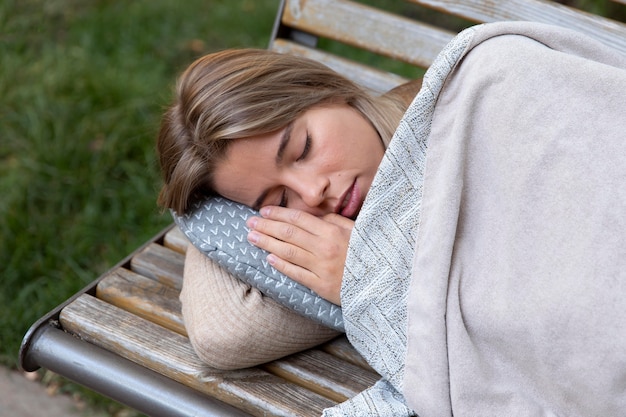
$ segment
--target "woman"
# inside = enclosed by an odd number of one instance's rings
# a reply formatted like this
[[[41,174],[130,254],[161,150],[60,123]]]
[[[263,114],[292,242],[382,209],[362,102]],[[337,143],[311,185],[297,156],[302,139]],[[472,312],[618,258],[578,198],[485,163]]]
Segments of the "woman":
[[[521,22],[478,26],[462,32],[444,49],[426,75],[425,84],[399,123],[395,104],[362,106],[352,94],[333,95],[344,88],[303,81],[313,90],[329,91],[324,99],[304,100],[285,118],[274,102],[250,100],[254,109],[226,104],[229,97],[219,96],[215,107],[224,105],[237,126],[264,110],[278,120],[257,131],[258,124],[233,133],[223,117],[213,124],[238,141],[217,152],[214,145],[194,148],[165,141],[161,146],[166,184],[161,202],[182,211],[195,192],[218,192],[243,203],[264,207],[261,218],[251,219],[249,240],[272,253],[268,259],[280,270],[342,306],[348,338],[384,379],[369,390],[328,411],[324,415],[421,415],[621,415],[626,407],[626,314],[622,304],[626,289],[624,246],[625,166],[624,156],[626,57],[575,32],[548,26]],[[161,136],[182,136],[210,125],[208,117],[182,116],[170,111]],[[349,158],[342,166],[316,144],[319,140]],[[306,95],[281,85],[269,93],[271,97]],[[190,170],[191,182],[178,182],[177,163]],[[204,88],[203,100],[229,90]],[[206,169],[207,152],[219,155],[216,164]],[[394,137],[382,156],[382,144],[397,125]],[[249,87],[254,78],[242,77],[237,85]],[[246,180],[246,172],[255,178],[242,184],[227,179]],[[263,167],[251,166],[259,154]],[[193,154],[200,152],[200,162],[191,163]],[[348,149],[358,153],[355,161],[350,160]],[[331,138],[345,140],[347,145],[330,142]],[[351,120],[349,129],[340,120]]]
[[[196,61],[181,75],[175,104],[164,115],[158,145],[165,182],[158,202],[182,214],[196,197],[218,194],[262,210],[265,217],[250,220],[250,240],[271,252],[270,262],[280,271],[310,284],[319,276],[335,277],[329,288],[314,288],[318,293],[339,305],[339,289],[350,231],[383,154],[401,116],[421,85],[420,81],[409,82],[380,97],[370,95],[353,83],[324,66],[308,59],[261,50],[231,50],[208,55]],[[192,247],[187,252],[182,300],[184,317],[193,346],[204,361],[214,367],[226,369],[243,368],[272,360],[323,342],[339,334],[293,313],[228,275]],[[291,240],[280,234],[286,223],[295,227]],[[207,275],[218,277],[207,281]],[[253,176],[248,169],[255,166]]]

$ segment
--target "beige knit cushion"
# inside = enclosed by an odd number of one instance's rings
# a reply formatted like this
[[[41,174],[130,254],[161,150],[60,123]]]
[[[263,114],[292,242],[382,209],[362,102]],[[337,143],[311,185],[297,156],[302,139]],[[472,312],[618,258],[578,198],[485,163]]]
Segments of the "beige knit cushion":
[[[193,246],[189,244],[185,261],[183,287],[180,296],[184,321],[191,343],[198,356],[208,365],[220,369],[238,369],[256,365],[280,358],[287,355],[301,351],[327,341],[341,333],[305,318],[265,296],[258,290],[232,276]]]

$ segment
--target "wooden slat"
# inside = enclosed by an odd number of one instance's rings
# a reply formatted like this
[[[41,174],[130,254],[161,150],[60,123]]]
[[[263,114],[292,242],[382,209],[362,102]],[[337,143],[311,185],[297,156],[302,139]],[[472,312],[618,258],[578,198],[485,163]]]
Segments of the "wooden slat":
[[[171,287],[123,268],[118,268],[107,275],[97,284],[96,296],[100,299],[166,328],[185,336],[188,335],[184,326],[181,311],[181,304],[179,298],[179,292]]]
[[[176,226],[173,226],[165,235],[163,245],[164,246],[174,251],[182,254],[186,253],[187,246],[190,242],[180,229]]]
[[[344,336],[321,346],[319,350],[311,350],[293,355],[273,362],[262,368],[312,391],[339,402],[347,399],[373,384],[380,378],[357,353]],[[102,279],[98,285],[96,295],[101,300],[182,335],[187,336],[182,317],[177,291],[168,286],[120,267]]]
[[[624,4],[626,5],[626,0],[611,0],[614,2]]]
[[[359,353],[355,349],[350,343],[344,334],[344,336],[338,337],[320,346],[321,350],[352,364],[367,370],[374,371],[371,367]]]
[[[276,39],[271,46],[272,50],[288,54],[306,57],[322,63],[360,85],[374,92],[381,94],[409,80],[398,75],[392,73],[379,70],[320,50],[307,47],[282,39]],[[418,77],[417,70],[416,77]]]
[[[616,49],[626,53],[626,24],[556,3],[552,1],[538,0],[505,0],[496,2],[475,0],[408,0],[408,1],[436,9],[477,22],[490,22],[511,20],[516,21],[532,21],[556,25],[576,30],[586,34]]]
[[[298,383],[305,384],[313,390],[338,402],[342,402],[356,395],[363,390],[375,384],[381,377],[376,373],[348,363],[319,350],[311,349],[261,366],[274,374]]]
[[[318,36],[325,37],[425,68],[429,66],[441,50],[455,36],[451,32],[350,1],[344,0],[288,0],[282,18],[284,24]]]
[[[256,416],[277,416],[281,415],[306,416],[319,416],[324,408],[334,405],[334,401],[257,368],[253,368],[237,371],[219,371],[203,365],[193,351],[187,338],[88,295],[82,295],[62,311],[60,321],[65,329],[90,342],[199,391],[205,393]]]
[[[131,259],[131,269],[140,274],[170,286],[180,291],[182,286],[184,263],[184,255],[158,244],[154,243],[149,245]]]

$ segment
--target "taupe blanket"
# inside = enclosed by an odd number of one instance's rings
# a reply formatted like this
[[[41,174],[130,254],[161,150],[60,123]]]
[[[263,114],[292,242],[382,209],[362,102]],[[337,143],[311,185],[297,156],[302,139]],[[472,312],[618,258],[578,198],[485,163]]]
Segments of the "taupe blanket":
[[[508,23],[479,27],[451,67],[440,91],[434,93],[420,216],[408,298],[408,338],[403,393],[408,403],[420,416],[537,415],[626,416],[626,57],[582,36],[543,25]]]
[[[531,23],[497,23],[470,28],[457,36],[438,57],[425,76],[423,88],[410,106],[386,153],[351,236],[342,289],[342,307],[348,338],[385,380],[324,415],[410,415],[405,402],[421,416],[626,416],[626,57],[575,32]]]

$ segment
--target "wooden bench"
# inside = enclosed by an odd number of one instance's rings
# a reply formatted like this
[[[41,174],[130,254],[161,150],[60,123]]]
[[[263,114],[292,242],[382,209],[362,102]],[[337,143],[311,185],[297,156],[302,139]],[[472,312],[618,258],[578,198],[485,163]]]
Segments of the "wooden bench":
[[[42,366],[151,416],[222,416],[226,415],[283,416],[318,416],[322,410],[354,395],[378,381],[378,376],[353,349],[344,336],[316,348],[257,367],[238,371],[217,371],[202,364],[192,350],[182,321],[178,296],[181,287],[184,255],[188,242],[176,228],[169,227],[84,289],[35,323],[25,336],[20,353],[21,367],[30,372]],[[373,7],[346,0],[284,0],[280,5],[270,48],[285,53],[303,55],[323,62],[374,91],[383,92],[405,81],[407,75],[401,76],[373,66],[329,53],[317,45],[338,42],[403,62],[415,67],[426,68],[455,33],[448,30]],[[626,25],[547,1],[534,0],[486,1],[413,1],[416,7],[427,7],[474,22],[489,22],[503,20],[533,20],[569,27],[586,33],[626,53]]]

